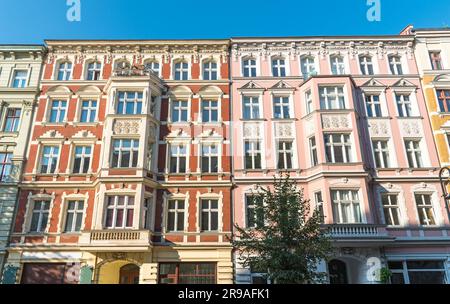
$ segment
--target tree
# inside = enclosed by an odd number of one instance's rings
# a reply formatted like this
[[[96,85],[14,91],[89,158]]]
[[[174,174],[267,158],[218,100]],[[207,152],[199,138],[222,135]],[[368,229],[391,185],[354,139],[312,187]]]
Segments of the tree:
[[[251,199],[254,207],[248,219],[250,228],[245,228],[235,225],[236,231],[231,241],[233,246],[238,252],[239,257],[244,267],[249,267],[264,273],[266,277],[276,284],[318,283],[323,282],[325,275],[316,271],[317,266],[322,260],[327,260],[332,249],[330,240],[322,225],[323,217],[317,208],[311,211],[309,200],[303,199],[303,189],[298,189],[296,183],[290,179],[289,174],[283,174],[279,177],[274,177],[273,187],[265,188],[259,185],[252,194]]]

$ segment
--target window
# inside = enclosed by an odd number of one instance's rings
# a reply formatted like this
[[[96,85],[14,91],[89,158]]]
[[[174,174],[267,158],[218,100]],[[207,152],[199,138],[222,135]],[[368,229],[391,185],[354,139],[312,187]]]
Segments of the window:
[[[373,75],[374,73],[372,58],[369,56],[362,56],[359,58],[360,62],[360,69],[362,74],[365,75]]]
[[[275,77],[285,77],[286,75],[286,71],[285,60],[281,58],[277,58],[272,60],[272,75]]]
[[[202,122],[218,122],[218,101],[208,100],[203,100],[201,104],[202,106]]]
[[[206,80],[217,80],[217,63],[213,61],[208,61],[203,63],[203,79]]]
[[[351,152],[351,148],[350,135],[348,134],[325,134],[325,140],[326,158],[327,162],[336,163],[347,163],[352,162]]]
[[[47,226],[49,213],[50,201],[46,200],[35,200],[34,203],[32,213],[30,229],[30,232],[44,232]]]
[[[203,174],[204,173],[214,173],[218,172],[218,149],[217,145],[213,144],[206,144],[202,146],[201,166]]]
[[[305,80],[311,76],[316,74],[317,72],[316,73],[314,58],[310,56],[303,56],[301,59],[300,64],[301,62],[301,72]]]
[[[12,153],[0,153],[0,182],[7,182],[10,180],[10,176],[12,167]]]
[[[378,95],[366,94],[368,95],[365,95],[366,104],[367,116],[370,117],[382,117],[382,114],[380,100],[380,96]]]
[[[26,70],[16,70],[14,71],[12,87],[15,88],[22,88],[26,87],[27,80],[28,76],[28,71]]]
[[[246,140],[244,144],[245,150],[245,168],[248,169],[261,169],[261,142],[259,141]]]
[[[325,219],[324,212],[324,204],[322,196],[322,192],[320,191],[314,193],[315,207],[318,211],[321,218],[322,219],[321,222],[324,223],[324,217]]]
[[[155,74],[159,75],[160,71],[160,66],[159,62],[155,61],[151,61],[146,63],[145,64],[145,68],[148,69],[152,70]]]
[[[151,229],[151,222],[152,224],[151,215],[151,198],[145,198],[144,201],[143,209],[144,225],[144,229]]]
[[[321,87],[319,88],[320,98],[321,109],[324,110],[341,109],[345,109],[345,101],[344,90],[342,86],[337,86],[339,87]]]
[[[243,118],[246,119],[258,119],[260,118],[259,99],[258,97],[244,96],[243,99]]]
[[[177,80],[188,80],[188,73],[189,71],[187,62],[182,61],[180,62],[175,63],[175,67],[174,71],[175,71],[174,79]]]
[[[185,214],[185,201],[183,200],[169,200],[168,202],[167,227],[166,227],[168,232],[177,232],[182,231],[184,230]]]
[[[72,63],[70,62],[63,62],[59,64],[57,76],[57,80],[60,81],[65,81],[70,80],[71,76],[72,67]]]
[[[399,117],[411,117],[412,115],[412,104],[411,106],[410,96],[405,94],[396,94],[396,96],[397,108]]]
[[[306,113],[309,114],[313,111],[313,103],[311,91],[307,91],[305,94],[306,106]]]
[[[216,263],[159,263],[159,283],[162,284],[216,284]]]
[[[172,108],[171,110],[172,122],[187,122],[188,118],[188,102],[186,101],[172,101]]]
[[[114,139],[113,142],[112,168],[133,168],[137,167],[138,158],[139,140],[137,139]]]
[[[256,74],[257,69],[256,68],[256,60],[254,59],[246,59],[244,60],[243,61],[243,76],[246,77],[254,77],[258,76]]]
[[[331,193],[333,204],[333,211],[334,219],[335,223],[341,224],[362,223],[360,204],[357,191],[349,190],[332,190]]]
[[[21,109],[19,108],[8,108],[6,111],[5,121],[3,131],[6,132],[17,132],[19,125],[21,113]]]
[[[81,199],[76,201],[68,201],[67,206],[67,212],[65,226],[65,232],[79,232],[81,229],[82,222],[84,210],[84,203]]]
[[[398,201],[397,196],[396,194],[383,194],[382,197],[382,204],[385,222],[387,225],[392,226],[396,226],[400,225],[400,217]]]
[[[423,166],[421,154],[420,144],[420,140],[405,140],[405,144],[407,155],[408,160],[408,164],[410,168],[420,168]]]
[[[105,221],[105,228],[130,228],[133,226],[134,208],[134,196],[107,196],[106,218]]]
[[[407,261],[388,261],[388,267],[392,274],[391,279],[392,284],[447,284],[445,262],[441,260],[409,260]]]
[[[249,228],[254,228],[259,226],[257,225],[262,225],[264,220],[264,216],[261,212],[262,210],[257,209],[256,200],[256,196],[252,195],[246,195],[245,197],[246,213],[246,227]]]
[[[201,202],[201,231],[217,231],[218,229],[218,200],[206,199],[202,199]]]
[[[374,154],[376,167],[379,168],[389,168],[390,164],[389,159],[389,154],[388,141],[386,140],[374,140],[372,142]]]
[[[178,144],[180,145],[170,145],[170,173],[184,173],[186,172],[187,152],[186,146],[182,144]]]
[[[435,216],[435,212],[434,212],[432,203],[431,196],[430,194],[415,194],[415,200],[417,208],[420,224],[421,225],[425,226],[436,225]]]
[[[93,62],[88,64],[87,75],[87,80],[94,81],[94,80],[98,80],[100,79],[101,71],[101,63],[99,62]]]
[[[264,268],[259,267],[253,263],[250,263],[251,281],[252,284],[264,285],[272,283],[271,282],[269,278],[268,280],[267,274],[267,270],[263,269]]]
[[[67,106],[67,101],[61,100],[54,100],[51,102],[50,121],[50,122],[55,123],[60,123],[64,122],[66,116]]]
[[[142,114],[142,105],[143,93],[141,92],[119,92],[118,95],[117,114],[127,115]]]
[[[388,57],[389,65],[391,73],[391,74],[396,75],[403,75],[403,71],[401,62],[401,58],[400,56],[396,56],[392,55]]]
[[[331,70],[333,75],[341,75],[345,74],[345,69],[344,58],[341,56],[335,55],[330,57],[331,66]]]
[[[431,51],[430,53],[429,51],[430,59],[433,71],[434,70],[441,70],[443,69],[441,56],[440,51]]]
[[[282,119],[286,119],[290,118],[290,106],[289,97],[273,97],[274,115],[275,118]]]
[[[55,173],[58,161],[59,153],[59,147],[55,146],[43,146],[42,158],[41,162],[40,173],[45,174],[51,174]]]
[[[277,150],[278,156],[278,161],[277,168],[280,169],[292,169],[292,160],[293,152],[292,141],[279,141],[278,144]]]
[[[74,174],[78,174],[87,173],[89,169],[90,165],[91,155],[91,147],[87,146],[76,146],[75,149],[75,154],[73,168],[73,172]]]
[[[83,101],[82,102],[81,113],[80,122],[86,123],[90,123],[95,122],[96,116],[97,105],[97,101],[93,100],[85,100]]]
[[[309,138],[310,156],[311,162],[311,166],[314,166],[318,165],[318,159],[317,150],[316,141],[315,137],[311,137],[312,138]]]
[[[436,91],[438,100],[439,108],[440,112],[450,112],[450,90],[438,90]]]

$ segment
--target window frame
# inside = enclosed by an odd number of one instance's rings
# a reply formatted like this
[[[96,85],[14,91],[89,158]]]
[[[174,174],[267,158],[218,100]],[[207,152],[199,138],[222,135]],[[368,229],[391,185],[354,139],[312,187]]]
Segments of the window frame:
[[[129,194],[105,194],[105,203],[104,213],[103,228],[108,230],[133,229],[135,220],[136,212],[136,199],[135,195]],[[117,216],[117,212],[119,209],[123,209],[122,218],[122,226],[117,225],[118,218]],[[128,211],[132,209],[132,221],[131,225],[127,225],[128,217]],[[111,226],[108,226],[108,210],[113,210],[112,215],[111,222]],[[124,201],[123,205],[118,205],[120,197],[124,197]],[[114,198],[114,202],[113,205],[109,205],[110,201],[110,198]],[[132,198],[132,204],[130,204],[130,198]],[[120,208],[117,206],[124,206]]]

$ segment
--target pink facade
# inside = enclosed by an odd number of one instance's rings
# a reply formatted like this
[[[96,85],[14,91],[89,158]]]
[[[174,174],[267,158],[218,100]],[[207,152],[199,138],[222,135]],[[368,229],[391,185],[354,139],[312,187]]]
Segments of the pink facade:
[[[382,37],[276,38],[251,38],[233,39],[231,48],[233,159],[235,189],[234,194],[234,219],[239,226],[246,226],[248,222],[249,197],[256,184],[269,184],[277,173],[287,170],[304,190],[305,197],[317,208],[323,208],[325,224],[330,225],[337,249],[335,258],[320,266],[321,271],[327,271],[331,282],[365,283],[378,281],[368,276],[371,256],[377,258],[394,273],[393,282],[417,282],[412,267],[433,259],[437,268],[433,281],[445,280],[450,257],[448,220],[437,175],[440,166],[429,122],[413,50],[413,36],[387,36]],[[250,282],[256,276],[236,263],[236,282]]]

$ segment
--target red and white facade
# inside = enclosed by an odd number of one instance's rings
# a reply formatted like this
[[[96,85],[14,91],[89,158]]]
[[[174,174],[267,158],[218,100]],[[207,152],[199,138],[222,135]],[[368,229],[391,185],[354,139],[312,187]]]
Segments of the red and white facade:
[[[231,172],[229,148],[229,101],[228,40],[198,41],[47,41],[49,51],[41,83],[42,92],[38,104],[10,247],[8,264],[17,267],[17,282],[30,283],[42,280],[42,274],[46,272],[45,282],[82,283],[188,283],[193,282],[232,283],[231,248],[227,237],[231,232]]]

